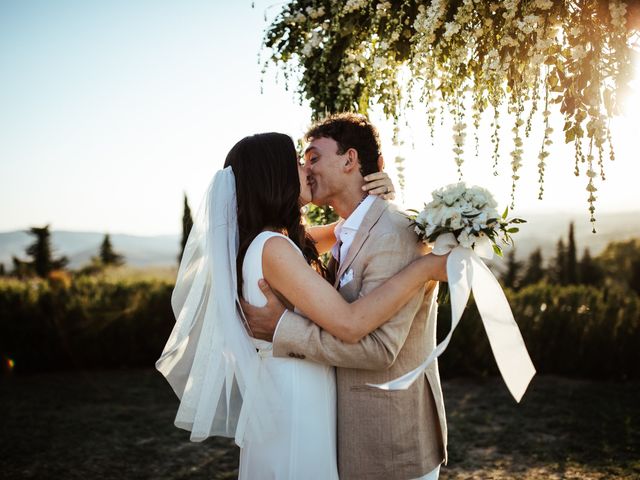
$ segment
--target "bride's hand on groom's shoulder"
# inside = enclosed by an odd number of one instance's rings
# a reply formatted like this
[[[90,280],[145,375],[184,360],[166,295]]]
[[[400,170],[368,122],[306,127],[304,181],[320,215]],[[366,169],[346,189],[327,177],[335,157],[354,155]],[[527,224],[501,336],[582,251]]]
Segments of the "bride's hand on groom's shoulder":
[[[377,195],[386,200],[395,200],[395,190],[392,182],[387,173],[383,171],[379,171],[371,174],[364,177],[366,184],[361,188],[369,194]]]
[[[278,322],[285,310],[285,306],[276,295],[265,280],[261,279],[259,282],[259,287],[267,300],[267,304],[263,307],[257,307],[250,304],[243,299],[240,299],[242,308],[250,328],[252,337],[262,340],[272,341],[274,332]]]

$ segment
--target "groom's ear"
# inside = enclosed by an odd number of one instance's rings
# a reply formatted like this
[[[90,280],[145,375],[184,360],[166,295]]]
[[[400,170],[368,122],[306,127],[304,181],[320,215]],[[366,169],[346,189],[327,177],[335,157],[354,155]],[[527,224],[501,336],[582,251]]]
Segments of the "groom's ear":
[[[384,159],[382,155],[379,155],[377,160],[378,170],[378,171],[382,172],[384,170],[385,162],[384,164]]]
[[[359,159],[357,150],[353,148],[349,148],[346,152],[344,163],[344,170],[349,173],[355,169],[359,170]]]

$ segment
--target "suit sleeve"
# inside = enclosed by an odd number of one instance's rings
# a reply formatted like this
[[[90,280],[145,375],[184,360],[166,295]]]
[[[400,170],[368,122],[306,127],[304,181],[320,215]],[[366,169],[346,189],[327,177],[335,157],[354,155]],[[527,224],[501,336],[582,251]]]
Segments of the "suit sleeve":
[[[316,362],[340,367],[377,370],[389,368],[394,362],[406,339],[413,320],[424,298],[425,290],[423,287],[398,313],[380,327],[365,337],[358,344],[347,344],[323,330],[310,320],[293,312],[287,312],[279,322],[273,344],[273,355],[279,357],[304,355],[308,359]],[[418,255],[415,245],[407,245],[406,239],[395,233],[389,233],[376,238],[370,238],[374,247],[370,249],[363,273],[360,296],[366,295],[409,263]]]

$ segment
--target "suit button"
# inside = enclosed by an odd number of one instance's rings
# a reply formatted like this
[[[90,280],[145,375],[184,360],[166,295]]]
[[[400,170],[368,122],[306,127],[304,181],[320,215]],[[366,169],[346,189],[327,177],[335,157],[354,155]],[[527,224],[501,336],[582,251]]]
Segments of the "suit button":
[[[294,358],[296,357],[296,354],[292,352],[291,351],[288,355],[289,357]]]

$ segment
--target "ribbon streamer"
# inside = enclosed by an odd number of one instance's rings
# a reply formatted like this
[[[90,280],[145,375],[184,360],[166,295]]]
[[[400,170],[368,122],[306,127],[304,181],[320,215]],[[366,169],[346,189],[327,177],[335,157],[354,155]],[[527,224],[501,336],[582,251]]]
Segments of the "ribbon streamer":
[[[451,328],[445,339],[435,348],[420,366],[400,377],[382,384],[367,384],[383,390],[406,390],[447,347],[453,333],[459,322],[472,291],[495,359],[503,379],[514,399],[520,401],[536,371],[530,358],[523,339],[505,295],[497,280],[480,257],[491,259],[494,254],[491,243],[487,236],[480,237],[472,248],[461,247],[452,233],[441,234],[437,239],[432,254],[443,255],[450,252],[447,263],[452,319]]]

